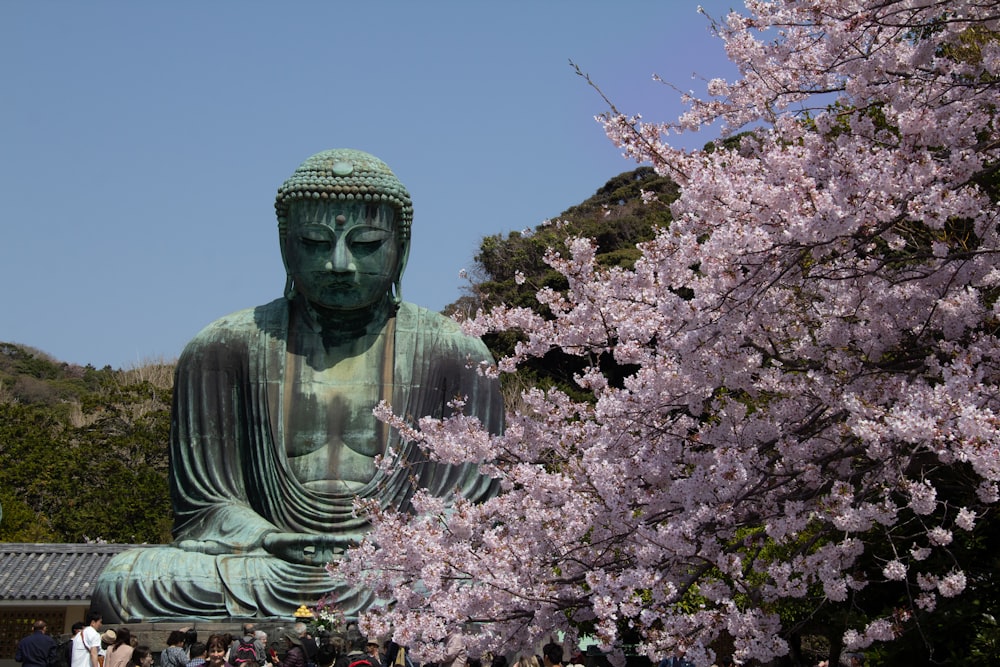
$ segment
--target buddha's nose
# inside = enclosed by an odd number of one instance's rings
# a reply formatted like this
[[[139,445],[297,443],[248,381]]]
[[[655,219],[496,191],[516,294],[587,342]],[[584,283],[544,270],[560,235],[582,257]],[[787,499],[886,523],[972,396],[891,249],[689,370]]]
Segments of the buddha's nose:
[[[342,273],[356,271],[356,266],[354,262],[353,255],[347,246],[342,240],[335,244],[331,255],[325,267],[328,270]]]

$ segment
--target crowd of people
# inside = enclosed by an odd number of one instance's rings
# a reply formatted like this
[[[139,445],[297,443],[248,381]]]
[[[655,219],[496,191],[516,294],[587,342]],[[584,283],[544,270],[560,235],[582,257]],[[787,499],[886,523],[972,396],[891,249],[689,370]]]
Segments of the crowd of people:
[[[24,667],[155,667],[198,667],[331,667],[356,663],[355,667],[383,667],[376,642],[324,640],[321,646],[309,633],[306,624],[298,621],[290,631],[283,632],[278,643],[281,653],[269,643],[268,634],[249,623],[244,624],[238,635],[218,633],[211,634],[202,642],[194,629],[172,630],[166,638],[164,649],[157,655],[128,628],[104,629],[102,614],[90,611],[85,622],[74,623],[68,640],[60,643],[50,634],[46,621],[38,620],[33,623],[32,633],[20,640],[17,646],[15,658]],[[408,659],[399,665],[415,667]]]
[[[23,667],[153,667],[153,654],[149,647],[140,645],[128,628],[108,629],[102,632],[103,620],[100,613],[90,612],[84,621],[73,623],[69,639],[61,643],[49,634],[47,623],[43,620],[36,620],[33,624],[33,632],[19,642],[15,654],[15,660],[21,663]]]
[[[73,624],[70,639],[60,644],[50,635],[45,620],[35,620],[31,633],[18,643],[15,658],[24,667],[154,667],[154,662],[159,667],[585,667],[582,653],[573,654],[565,664],[562,645],[555,643],[545,644],[540,655],[527,653],[510,660],[503,655],[476,657],[468,655],[462,634],[450,635],[444,645],[444,653],[440,661],[421,665],[413,660],[406,648],[391,641],[380,644],[376,639],[363,637],[354,625],[344,635],[313,637],[305,623],[298,622],[280,637],[281,655],[269,642],[268,634],[251,623],[244,623],[238,635],[217,633],[200,642],[198,633],[193,629],[172,630],[166,638],[166,648],[156,656],[149,646],[140,643],[138,636],[125,627],[103,630],[101,613],[90,612],[85,621]],[[690,664],[680,658],[664,658],[657,667],[685,667]],[[863,656],[848,654],[851,665],[863,665]],[[732,661],[723,661],[719,665],[732,665]]]

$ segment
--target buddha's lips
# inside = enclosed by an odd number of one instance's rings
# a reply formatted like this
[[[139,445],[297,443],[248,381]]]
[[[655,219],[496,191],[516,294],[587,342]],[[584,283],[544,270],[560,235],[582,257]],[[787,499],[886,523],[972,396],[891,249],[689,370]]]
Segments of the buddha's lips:
[[[358,285],[357,281],[346,279],[329,278],[322,275],[315,275],[314,280],[317,285],[325,288],[346,289],[356,288]]]

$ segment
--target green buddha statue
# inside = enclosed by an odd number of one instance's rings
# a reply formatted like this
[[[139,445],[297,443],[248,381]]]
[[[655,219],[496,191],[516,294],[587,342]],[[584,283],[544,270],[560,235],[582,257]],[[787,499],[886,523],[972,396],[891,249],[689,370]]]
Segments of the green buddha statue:
[[[451,466],[428,461],[417,448],[372,415],[381,400],[406,417],[447,416],[453,397],[465,397],[465,408],[496,433],[502,425],[502,403],[496,381],[477,373],[477,364],[493,361],[481,340],[464,335],[452,320],[401,300],[401,280],[409,249],[412,209],[409,194],[384,162],[366,153],[343,149],[322,152],[307,159],[279,189],[276,201],[280,245],[287,276],[284,296],[270,303],[231,314],[210,324],[187,345],[177,365],[170,444],[170,476],[175,540],[171,545],[131,550],[116,556],[101,574],[92,600],[107,622],[287,617],[298,607],[330,594],[348,616],[354,615],[373,601],[369,592],[331,578],[323,567],[368,530],[366,519],[353,513],[354,498],[377,498],[382,507],[406,510],[417,486],[441,496],[456,493],[475,500],[493,495],[498,486],[471,466]],[[375,464],[380,454],[394,457],[390,471]]]

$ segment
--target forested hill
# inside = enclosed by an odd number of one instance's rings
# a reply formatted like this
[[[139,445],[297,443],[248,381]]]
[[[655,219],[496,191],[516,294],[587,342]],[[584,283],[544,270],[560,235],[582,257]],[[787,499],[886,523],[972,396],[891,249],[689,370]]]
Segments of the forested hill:
[[[471,271],[468,293],[445,309],[447,313],[471,314],[481,307],[487,308],[503,303],[514,306],[539,307],[533,295],[541,287],[566,288],[565,279],[543,262],[546,249],[550,247],[565,253],[564,239],[571,236],[592,238],[597,244],[597,259],[604,266],[631,266],[639,255],[636,244],[653,238],[656,229],[667,226],[670,221],[669,205],[680,194],[677,185],[668,179],[657,175],[651,167],[641,167],[612,178],[593,195],[583,202],[568,209],[552,220],[532,228],[489,236],[482,240]]]
[[[123,543],[170,542],[171,515],[167,478],[168,460],[167,451],[173,371],[173,362],[152,362],[121,370],[67,364],[25,345],[0,342],[0,542],[75,542],[94,540]],[[602,263],[630,265],[637,255],[635,243],[651,238],[656,227],[669,223],[667,203],[676,196],[676,186],[645,167],[613,177],[591,197],[559,215],[560,223],[483,239],[477,255],[470,293],[448,308],[449,312],[467,311],[503,301],[536,307],[533,294],[540,285],[560,286],[560,277],[541,261],[547,245],[561,246],[560,238],[572,234],[595,238]],[[555,358],[550,374],[562,377],[573,370]],[[495,338],[487,341],[498,354],[510,341]],[[647,205],[640,200],[643,192],[656,194],[657,202]],[[523,285],[515,282],[515,271],[527,277]]]
[[[3,513],[0,522],[0,542],[78,542],[90,540],[131,543],[168,542],[171,522],[167,481],[167,445],[173,364],[153,362],[125,370],[62,363],[39,351],[23,345],[0,343],[0,503]]]
[[[543,261],[548,247],[565,254],[564,240],[569,237],[591,238],[595,244],[596,261],[603,267],[621,266],[631,268],[640,255],[637,244],[652,239],[658,230],[666,228],[671,222],[670,205],[679,195],[678,186],[671,180],[657,175],[651,167],[642,167],[613,177],[587,200],[564,211],[559,217],[533,228],[484,238],[475,259],[467,294],[446,308],[446,312],[460,319],[501,304],[529,308],[544,315],[547,311],[534,297],[542,287],[564,292],[569,287],[566,278]],[[524,386],[557,387],[580,400],[590,395],[577,386],[573,377],[584,369],[585,359],[554,350],[542,359],[532,358],[521,364],[518,373],[503,377],[505,397],[510,407],[517,404],[519,392]],[[485,342],[497,358],[510,354],[520,336],[515,331],[483,336]],[[609,356],[599,361],[612,383],[619,382],[631,369],[616,366]]]

